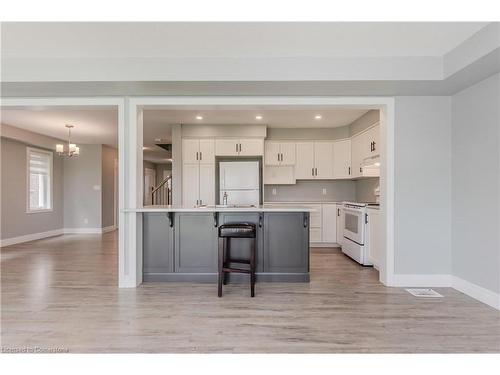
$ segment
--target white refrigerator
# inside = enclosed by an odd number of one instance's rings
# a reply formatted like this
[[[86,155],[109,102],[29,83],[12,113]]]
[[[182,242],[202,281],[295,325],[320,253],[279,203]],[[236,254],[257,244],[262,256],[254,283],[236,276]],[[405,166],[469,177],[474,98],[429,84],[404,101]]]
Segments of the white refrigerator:
[[[253,205],[258,206],[260,203],[260,174],[258,161],[228,161],[219,163],[219,204],[225,204],[224,198],[224,194],[227,193],[227,205]]]

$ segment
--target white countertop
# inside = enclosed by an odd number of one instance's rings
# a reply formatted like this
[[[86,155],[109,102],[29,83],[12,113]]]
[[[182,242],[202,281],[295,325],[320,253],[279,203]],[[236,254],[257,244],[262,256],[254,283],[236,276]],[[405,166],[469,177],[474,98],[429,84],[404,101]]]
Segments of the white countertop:
[[[314,212],[315,210],[309,207],[302,206],[298,204],[292,207],[288,206],[284,208],[282,205],[267,204],[253,207],[220,207],[212,206],[192,207],[171,205],[157,206],[146,206],[139,208],[132,208],[121,210],[124,212],[195,212]]]

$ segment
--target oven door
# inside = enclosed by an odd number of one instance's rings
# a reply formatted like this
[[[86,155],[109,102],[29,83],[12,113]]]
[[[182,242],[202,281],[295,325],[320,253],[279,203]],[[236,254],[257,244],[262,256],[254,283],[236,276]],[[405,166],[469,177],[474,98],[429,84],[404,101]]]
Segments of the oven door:
[[[356,209],[350,208],[344,206],[343,210],[344,212],[344,237],[350,240],[355,242],[360,245],[364,245],[364,225],[363,221],[364,217],[363,210]]]

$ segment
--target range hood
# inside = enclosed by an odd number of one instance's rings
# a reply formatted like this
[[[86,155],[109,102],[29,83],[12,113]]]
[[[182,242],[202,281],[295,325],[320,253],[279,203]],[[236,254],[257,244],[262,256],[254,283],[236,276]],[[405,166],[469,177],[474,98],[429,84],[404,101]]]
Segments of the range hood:
[[[380,177],[380,157],[378,154],[377,156],[369,157],[364,159],[362,163],[362,174],[361,172],[362,177]]]

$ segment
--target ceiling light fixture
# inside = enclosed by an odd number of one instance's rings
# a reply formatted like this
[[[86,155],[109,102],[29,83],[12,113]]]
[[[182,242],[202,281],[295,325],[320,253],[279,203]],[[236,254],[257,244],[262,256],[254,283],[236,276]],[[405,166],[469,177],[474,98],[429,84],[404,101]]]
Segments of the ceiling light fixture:
[[[197,120],[201,120],[204,118],[200,115],[197,115],[196,118]]]
[[[64,156],[69,157],[78,156],[80,155],[80,151],[79,147],[76,146],[76,144],[71,143],[71,129],[75,127],[72,125],[66,124],[65,126],[68,130],[68,143],[67,150],[65,150],[64,144],[56,144],[56,151],[59,156]]]
[[[256,118],[256,120],[262,120],[263,117],[260,115],[258,115],[254,118]]]
[[[322,116],[320,115],[315,115],[315,119],[318,120],[322,119]]]

